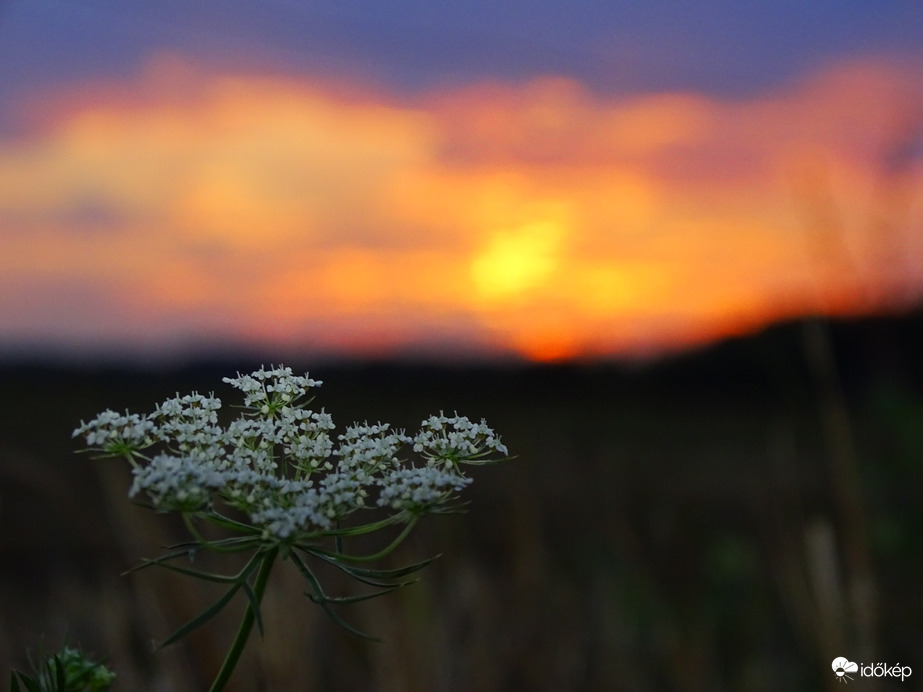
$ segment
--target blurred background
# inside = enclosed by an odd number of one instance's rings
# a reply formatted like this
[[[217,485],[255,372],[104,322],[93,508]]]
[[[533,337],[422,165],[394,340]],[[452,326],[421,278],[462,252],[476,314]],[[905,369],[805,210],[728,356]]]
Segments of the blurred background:
[[[394,560],[444,553],[417,585],[343,613],[384,643],[365,643],[340,630],[303,596],[299,575],[282,569],[266,600],[266,642],[250,646],[234,684],[238,690],[741,690],[834,688],[833,657],[923,667],[920,517],[923,392],[923,200],[923,6],[906,2],[846,6],[830,0],[748,7],[722,0],[699,3],[521,3],[212,1],[0,0],[0,531],[0,673],[67,639],[107,659],[120,675],[119,689],[184,691],[207,688],[236,626],[233,616],[156,655],[150,647],[218,594],[165,571],[118,575],[183,535],[183,529],[128,502],[129,470],[74,454],[73,427],[106,408],[144,412],[177,391],[228,393],[219,378],[279,361],[326,381],[318,400],[339,423],[382,420],[409,429],[439,409],[488,420],[518,458],[477,472],[470,514],[426,521]],[[863,680],[864,689],[902,689],[912,683]]]

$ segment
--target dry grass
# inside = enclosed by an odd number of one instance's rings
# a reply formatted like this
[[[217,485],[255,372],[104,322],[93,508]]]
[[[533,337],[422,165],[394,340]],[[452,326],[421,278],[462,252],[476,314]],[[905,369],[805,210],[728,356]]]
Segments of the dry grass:
[[[342,426],[353,419],[385,420],[407,427],[438,409],[487,418],[520,460],[476,472],[470,514],[425,521],[395,561],[445,553],[415,585],[387,598],[349,607],[343,614],[384,640],[379,645],[355,639],[338,628],[304,597],[300,578],[293,569],[277,570],[265,601],[266,638],[249,645],[234,680],[234,690],[317,690],[403,692],[539,690],[816,690],[831,682],[829,647],[843,646],[835,655],[853,655],[849,609],[841,608],[836,584],[851,578],[833,486],[828,481],[826,445],[811,387],[793,370],[789,389],[768,387],[764,372],[749,383],[684,377],[682,369],[630,376],[611,369],[561,368],[529,371],[417,372],[388,369],[311,371],[326,381],[319,400]],[[127,471],[116,464],[73,456],[69,433],[78,421],[107,407],[143,410],[176,391],[220,389],[219,372],[107,374],[7,371],[4,377],[0,472],[0,672],[23,663],[26,653],[68,639],[107,659],[120,675],[119,689],[181,692],[205,689],[234,633],[234,618],[219,619],[176,646],[152,655],[149,644],[197,612],[213,593],[207,586],[164,571],[147,570],[124,578],[117,574],[183,535],[180,527],[127,502]],[[880,601],[878,658],[909,663],[923,645],[917,623],[923,609],[914,588],[923,572],[911,526],[920,518],[905,478],[896,475],[915,429],[890,427],[866,398],[852,423],[870,510],[867,552],[887,577],[875,594]],[[923,410],[920,400],[904,392],[900,411]],[[356,589],[331,575],[333,592]]]

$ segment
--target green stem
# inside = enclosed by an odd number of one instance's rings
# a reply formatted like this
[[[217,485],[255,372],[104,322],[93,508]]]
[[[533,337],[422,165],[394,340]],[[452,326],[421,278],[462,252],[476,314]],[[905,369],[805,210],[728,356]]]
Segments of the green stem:
[[[187,529],[196,541],[204,547],[215,552],[223,552],[227,553],[245,550],[250,547],[251,541],[258,540],[250,536],[239,542],[235,539],[225,539],[217,541],[211,541],[204,537],[194,524],[193,513],[183,511],[182,516]],[[210,521],[212,517],[206,516]]]
[[[327,555],[343,561],[360,563],[377,561],[385,557],[395,550],[408,536],[415,526],[418,520],[417,515],[410,518],[405,527],[397,537],[387,546],[378,552],[370,555],[360,556],[347,555],[339,552]]]
[[[255,620],[255,614],[253,606],[249,605],[241,621],[238,631],[219,672],[211,686],[208,692],[221,692],[227,683],[241,655],[249,636]],[[257,605],[261,603],[273,564],[278,552],[278,548],[273,548],[263,555],[261,564],[254,583],[253,591]]]

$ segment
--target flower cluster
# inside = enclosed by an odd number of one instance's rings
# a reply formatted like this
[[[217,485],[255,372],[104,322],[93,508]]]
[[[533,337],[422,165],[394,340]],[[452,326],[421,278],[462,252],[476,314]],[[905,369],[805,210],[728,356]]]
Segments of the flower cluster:
[[[288,367],[274,367],[223,380],[243,394],[242,413],[225,424],[220,423],[221,399],[196,393],[167,399],[147,415],[106,411],[74,430],[74,436],[83,437],[89,449],[103,456],[124,457],[132,464],[134,477],[129,496],[145,495],[155,510],[200,513],[223,519],[227,507],[246,517],[242,524],[257,529],[264,540],[293,543],[341,531],[351,515],[362,510],[390,511],[401,520],[448,509],[471,480],[464,475],[461,464],[486,464],[508,454],[507,449],[483,420],[479,424],[461,416],[433,416],[424,421],[417,435],[410,436],[385,424],[353,424],[335,437],[335,425],[329,413],[309,409],[310,391],[323,383],[310,377],[294,375]]]
[[[457,469],[459,463],[490,463],[489,455],[494,453],[509,455],[506,447],[482,419],[480,423],[474,423],[467,418],[456,414],[448,418],[440,412],[440,416],[432,416],[421,423],[421,430],[412,440],[414,451],[422,454],[430,465],[440,464]]]
[[[130,460],[133,454],[153,444],[152,432],[155,424],[147,417],[142,418],[136,414],[128,414],[122,415],[107,409],[89,423],[83,423],[74,431],[73,436],[84,436],[87,446],[111,456],[127,456]]]

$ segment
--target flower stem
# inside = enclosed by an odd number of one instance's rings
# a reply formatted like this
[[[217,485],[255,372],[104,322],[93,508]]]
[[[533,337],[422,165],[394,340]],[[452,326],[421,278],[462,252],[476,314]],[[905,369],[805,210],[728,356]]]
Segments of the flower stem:
[[[208,692],[221,692],[227,683],[240,657],[251,632],[256,615],[253,604],[249,604],[242,619],[236,635],[219,672],[211,686]],[[278,548],[273,548],[264,554],[254,583],[253,592],[257,606],[261,603],[273,564],[278,552]]]
[[[415,526],[419,518],[418,516],[412,516],[408,521],[406,526],[396,538],[387,546],[378,552],[370,555],[359,556],[347,555],[338,550],[333,556],[340,560],[360,563],[376,561],[385,557],[394,551],[408,536]]]

